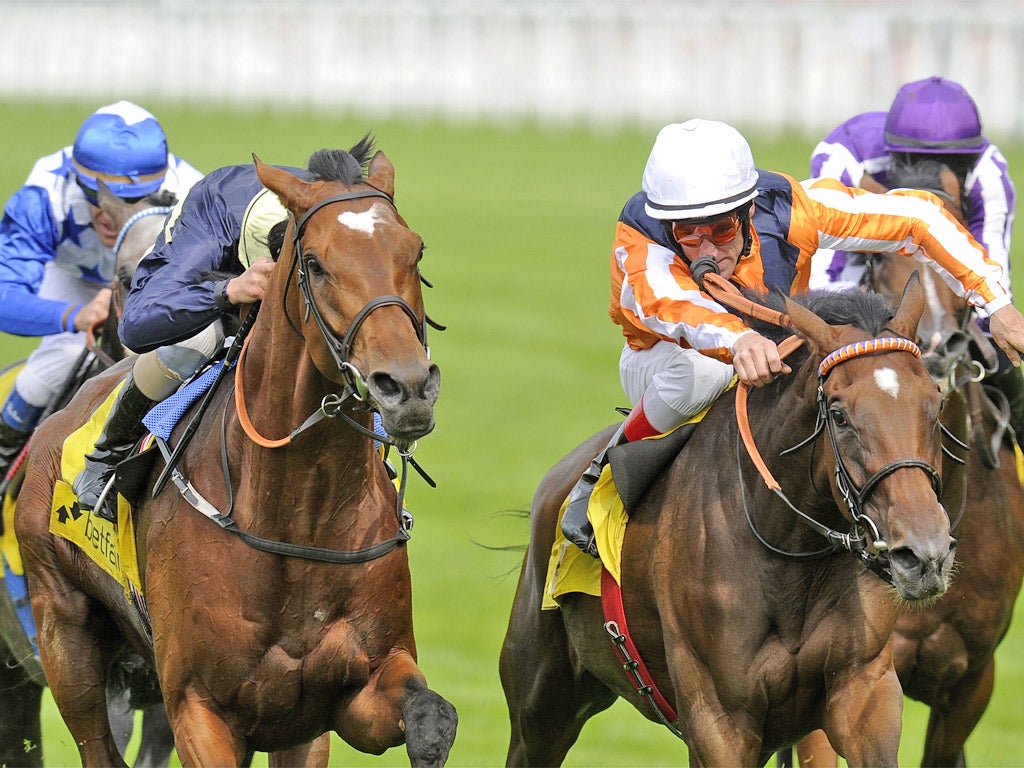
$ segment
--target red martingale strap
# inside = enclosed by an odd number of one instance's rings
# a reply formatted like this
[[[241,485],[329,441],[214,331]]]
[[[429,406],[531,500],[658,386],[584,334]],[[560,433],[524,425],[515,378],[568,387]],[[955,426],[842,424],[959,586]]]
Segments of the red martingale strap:
[[[658,719],[675,735],[681,738],[677,713],[661,693],[644,663],[628,631],[623,605],[621,587],[607,569],[602,565],[601,578],[601,596],[603,612],[605,620],[604,627],[610,636],[615,650],[626,674],[642,698],[648,701]]]

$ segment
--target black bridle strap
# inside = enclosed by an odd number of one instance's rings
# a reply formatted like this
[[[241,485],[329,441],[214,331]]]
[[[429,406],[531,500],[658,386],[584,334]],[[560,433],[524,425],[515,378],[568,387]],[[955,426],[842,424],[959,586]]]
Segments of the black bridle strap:
[[[295,224],[292,237],[293,247],[293,267],[297,274],[297,281],[305,301],[307,314],[311,314],[326,343],[337,368],[344,372],[353,391],[359,393],[361,376],[347,360],[356,334],[368,315],[374,310],[383,306],[398,306],[411,320],[421,345],[426,346],[426,324],[420,320],[408,302],[396,295],[383,295],[372,300],[356,315],[342,339],[338,337],[326,322],[315,300],[307,272],[303,264],[301,238],[311,216],[325,206],[338,202],[375,197],[381,197],[394,206],[393,198],[381,191],[372,188],[340,194],[324,199],[308,209]]]

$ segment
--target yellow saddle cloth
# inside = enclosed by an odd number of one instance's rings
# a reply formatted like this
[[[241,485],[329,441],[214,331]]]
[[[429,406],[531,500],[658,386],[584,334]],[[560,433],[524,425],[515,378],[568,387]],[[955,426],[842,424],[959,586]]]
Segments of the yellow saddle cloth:
[[[588,515],[594,530],[601,561],[592,557],[567,540],[561,530],[561,521],[567,502],[563,502],[557,521],[557,533],[552,548],[542,606],[544,610],[558,609],[558,599],[567,593],[579,592],[600,597],[601,566],[602,562],[616,581],[620,583],[621,547],[628,518],[613,479],[610,465],[605,465],[589,502]]]
[[[50,532],[73,543],[123,587],[126,595],[141,594],[141,584],[130,504],[121,495],[117,497],[117,524],[81,508],[72,487],[73,481],[85,466],[85,457],[93,448],[116,398],[124,385],[122,381],[95,411],[89,421],[66,438],[62,448],[61,475],[55,486],[49,528]]]
[[[611,464],[605,465],[589,501],[588,516],[594,531],[601,560],[595,559],[567,540],[561,530],[561,522],[568,500],[563,502],[556,523],[556,536],[552,547],[541,609],[550,610],[559,608],[559,598],[566,594],[578,592],[600,597],[601,564],[621,586],[621,553],[628,516],[614,481]],[[644,440],[660,440],[680,427],[702,421],[710,406],[674,429]]]

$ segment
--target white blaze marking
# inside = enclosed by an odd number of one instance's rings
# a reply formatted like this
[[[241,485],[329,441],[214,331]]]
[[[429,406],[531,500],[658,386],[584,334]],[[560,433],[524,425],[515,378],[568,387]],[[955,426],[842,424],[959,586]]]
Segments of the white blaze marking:
[[[899,384],[897,375],[893,369],[889,368],[881,368],[874,371],[874,377],[876,385],[884,392],[888,394],[894,399],[898,398],[899,390]]]
[[[368,236],[373,236],[377,222],[383,222],[384,218],[378,214],[378,205],[375,203],[368,211],[360,213],[346,211],[338,216],[339,223]]]

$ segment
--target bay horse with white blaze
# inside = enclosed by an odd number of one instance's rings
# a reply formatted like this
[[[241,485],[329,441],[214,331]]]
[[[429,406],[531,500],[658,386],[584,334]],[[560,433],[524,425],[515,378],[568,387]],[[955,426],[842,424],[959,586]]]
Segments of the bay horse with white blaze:
[[[542,599],[561,505],[581,472],[607,440],[612,427],[586,441],[551,469],[537,488],[531,515],[531,535],[501,655],[500,673],[512,721],[507,765],[560,765],[588,719],[622,696],[655,722],[665,721],[687,743],[691,765],[763,765],[779,749],[822,727],[852,765],[896,765],[901,726],[902,692],[893,667],[892,629],[902,603],[927,603],[946,591],[956,546],[937,495],[941,442],[938,391],[917,357],[913,341],[925,300],[919,282],[911,280],[895,315],[879,296],[858,293],[785,300],[785,310],[805,346],[790,362],[794,373],[748,393],[744,387],[717,400],[677,456],[629,511],[621,556],[621,600],[633,643],[666,707],[653,712],[649,690],[625,670],[610,639],[600,598],[576,592],[563,596],[558,610],[542,610]],[[748,440],[736,419],[749,415]]]
[[[37,436],[22,494],[18,533],[24,551],[44,668],[59,709],[87,765],[123,765],[106,724],[103,685],[107,659],[125,641],[153,660],[183,765],[246,765],[255,751],[269,752],[271,765],[326,765],[329,730],[357,749],[377,754],[404,742],[412,765],[442,765],[454,740],[457,718],[454,707],[430,689],[417,665],[407,553],[407,513],[373,442],[373,410],[379,413],[390,441],[404,458],[416,440],[432,430],[440,373],[429,357],[419,264],[424,243],[396,211],[393,164],[365,138],[349,152],[322,150],[310,157],[311,182],[254,159],[259,178],[292,213],[278,265],[232,373],[233,387],[216,387],[199,408],[205,413],[181,454],[173,487],[144,495],[135,512],[136,545],[152,636],[118,584],[47,529],[63,439],[85,422],[127,371],[125,364],[87,384],[69,407],[46,422]],[[151,469],[147,488],[152,490],[164,467]],[[189,414],[168,441],[180,440]]]

